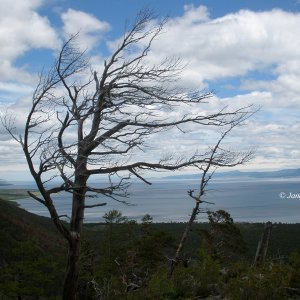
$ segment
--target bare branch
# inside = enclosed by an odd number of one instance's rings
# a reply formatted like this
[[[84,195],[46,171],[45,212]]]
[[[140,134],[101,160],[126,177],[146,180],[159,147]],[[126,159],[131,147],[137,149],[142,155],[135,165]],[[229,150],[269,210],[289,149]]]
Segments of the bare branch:
[[[148,181],[136,172],[135,172],[133,168],[130,168],[129,171],[135,175],[137,177],[147,184],[149,185],[153,184],[152,183]]]
[[[100,204],[89,205],[85,205],[84,208],[92,208],[101,206],[105,206],[107,203],[98,203]]]
[[[103,70],[93,70],[85,52],[80,51],[76,44],[77,35],[71,37],[63,45],[54,66],[47,72],[42,72],[32,98],[32,102],[26,121],[23,136],[16,133],[14,118],[7,114],[1,117],[1,122],[13,139],[21,144],[28,166],[40,192],[41,197],[29,192],[31,197],[46,206],[55,225],[59,231],[68,242],[69,250],[68,266],[65,284],[64,299],[75,299],[75,292],[74,278],[78,278],[78,261],[81,235],[85,209],[105,205],[105,203],[87,205],[85,200],[99,195],[129,205],[127,201],[130,179],[129,175],[133,175],[145,183],[151,184],[146,178],[145,171],[174,171],[189,167],[197,167],[202,173],[198,196],[194,195],[193,191],[189,191],[189,195],[196,201],[188,226],[192,225],[197,215],[201,212],[200,203],[208,203],[202,198],[215,168],[237,166],[246,162],[253,156],[253,151],[237,152],[220,148],[221,143],[234,128],[243,124],[256,110],[252,105],[234,109],[224,106],[212,111],[205,105],[212,100],[213,92],[184,89],[179,83],[183,66],[180,58],[165,58],[160,63],[152,64],[147,58],[154,40],[162,31],[165,20],[158,24],[150,11],[143,11],[128,29],[112,54],[105,62]],[[221,136],[208,150],[184,157],[167,156],[162,153],[162,160],[152,155],[152,159],[145,158],[145,154],[154,148],[151,138],[158,140],[160,133],[173,129],[181,136],[177,140],[183,139],[189,128],[205,130],[222,130]],[[72,210],[68,227],[61,221],[51,196],[61,192],[66,192],[72,196]],[[108,184],[104,187],[93,179],[102,174],[108,178]],[[181,247],[175,257],[176,262],[186,239],[187,233]],[[195,148],[200,143],[195,140]]]
[[[29,194],[30,198],[31,197],[41,203],[41,204],[46,205],[46,202],[31,192],[29,191],[26,192]]]

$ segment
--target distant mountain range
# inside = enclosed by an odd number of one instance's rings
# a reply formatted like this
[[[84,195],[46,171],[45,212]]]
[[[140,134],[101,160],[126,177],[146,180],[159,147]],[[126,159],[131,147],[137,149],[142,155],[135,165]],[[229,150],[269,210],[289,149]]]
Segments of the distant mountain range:
[[[247,179],[272,178],[291,178],[300,177],[300,168],[296,169],[286,169],[275,171],[260,171],[252,172],[244,171],[240,171],[234,170],[236,171],[220,172],[216,172],[213,177],[216,179],[238,179],[236,178],[243,179]],[[161,179],[169,179],[173,180],[180,179],[198,179],[201,175],[199,172],[194,174],[174,175],[162,177]],[[7,186],[12,184],[4,180],[0,179],[0,186]]]
[[[243,171],[232,171],[215,173],[214,178],[222,179],[237,178],[286,178],[299,177],[300,179],[300,169],[282,169],[284,170],[272,171],[251,172]],[[200,175],[201,176],[198,172],[198,174],[191,174],[181,175],[167,176],[163,178],[165,179],[198,179]]]

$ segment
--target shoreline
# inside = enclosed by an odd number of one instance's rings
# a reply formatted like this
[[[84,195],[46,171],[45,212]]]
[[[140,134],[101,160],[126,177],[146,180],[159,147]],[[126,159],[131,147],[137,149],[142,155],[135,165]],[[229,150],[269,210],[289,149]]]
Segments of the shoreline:
[[[27,211],[26,209],[22,208],[18,202],[21,199],[5,199],[1,198],[2,195],[0,190],[0,201],[7,201],[12,203],[28,213],[32,214],[36,216],[45,218],[49,220],[51,220],[52,219],[48,216],[37,214],[33,212]],[[188,220],[184,221],[155,221],[155,220],[150,224],[157,225],[182,225],[187,224]],[[264,221],[234,221],[234,224],[243,226],[244,225],[261,225],[265,224],[271,221],[268,220]],[[87,221],[89,222],[83,222],[83,225],[88,227],[101,226],[105,225],[107,224],[103,221],[96,222],[92,221],[91,222]],[[299,225],[300,223],[300,222],[289,222],[273,221],[275,222],[271,222],[274,226],[279,225]],[[136,224],[141,224],[140,218],[137,220],[134,218],[128,217],[128,221],[135,221],[138,223]],[[206,221],[195,221],[195,224],[209,224],[208,220]]]

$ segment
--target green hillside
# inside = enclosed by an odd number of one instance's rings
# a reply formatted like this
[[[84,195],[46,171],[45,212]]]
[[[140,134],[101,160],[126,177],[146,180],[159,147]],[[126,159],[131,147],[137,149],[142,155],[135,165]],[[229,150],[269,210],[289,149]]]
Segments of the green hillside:
[[[64,251],[64,247],[65,243],[56,230],[52,222],[49,218],[38,216],[34,214],[28,212],[18,207],[18,205],[12,201],[0,200],[0,227],[1,233],[5,234],[9,240],[16,241],[30,238],[38,241],[41,248],[50,252],[56,253],[60,253]],[[2,237],[1,240],[2,243]]]
[[[172,257],[185,226],[185,223],[171,223],[153,224],[147,220],[140,224],[129,220],[118,213],[106,218],[108,223],[96,224],[88,224],[84,226],[78,299],[95,299],[95,291],[101,292],[105,300],[122,299],[201,299],[195,297],[200,295],[204,298],[214,293],[230,296],[228,299],[264,299],[270,299],[270,293],[277,295],[274,299],[289,299],[291,291],[300,292],[300,255],[290,256],[291,252],[300,250],[300,241],[298,237],[300,230],[300,224],[274,224],[268,250],[268,263],[257,269],[250,268],[264,224],[237,224],[247,247],[246,253],[235,253],[236,245],[231,250],[234,260],[212,256],[215,244],[205,244],[203,233],[209,230],[210,224],[195,224],[184,251],[184,257],[189,261],[188,266],[178,265],[173,278],[168,280],[168,258]],[[19,208],[15,202],[0,200],[0,299],[60,299],[66,255],[65,241],[60,237],[50,219],[34,215]],[[133,293],[126,291],[131,284],[141,285],[141,289]],[[224,276],[220,273],[224,268],[228,270]],[[213,291],[212,286],[218,286],[218,291]],[[293,287],[287,291],[283,286]],[[124,286],[125,278],[128,286]]]
[[[56,231],[50,219],[48,218],[37,216],[19,208],[14,202],[10,201],[0,200],[0,299],[23,299],[23,297],[42,296],[46,299],[57,299],[54,297],[60,294],[60,288],[63,275],[63,270],[65,251],[65,244]]]

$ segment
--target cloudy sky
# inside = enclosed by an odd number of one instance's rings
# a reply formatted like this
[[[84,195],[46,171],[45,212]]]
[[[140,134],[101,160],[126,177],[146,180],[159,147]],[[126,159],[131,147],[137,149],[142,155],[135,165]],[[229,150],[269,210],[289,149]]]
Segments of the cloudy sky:
[[[94,61],[100,63],[110,55],[110,46],[121,37],[127,21],[133,20],[139,10],[147,8],[153,9],[159,18],[169,16],[163,35],[153,44],[151,57],[181,56],[188,65],[182,75],[182,82],[186,87],[212,90],[216,92],[215,102],[226,104],[236,107],[251,103],[262,108],[243,128],[236,131],[233,138],[227,142],[242,149],[246,147],[256,148],[256,158],[246,166],[239,169],[264,170],[275,170],[283,168],[300,168],[300,0],[290,0],[258,1],[254,0],[202,1],[168,0],[112,0],[108,1],[80,0],[0,0],[0,107],[2,114],[8,109],[13,109],[18,120],[22,121],[30,104],[30,96],[37,82],[39,72],[51,64],[64,39],[73,33],[80,32],[80,44],[83,49],[87,49]],[[20,147],[0,128],[0,179],[24,179],[29,175]],[[196,142],[198,135],[191,131],[181,142],[182,149]],[[163,150],[168,151],[177,144],[176,137],[171,138],[163,143]]]

